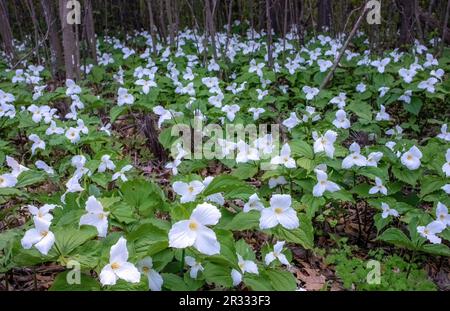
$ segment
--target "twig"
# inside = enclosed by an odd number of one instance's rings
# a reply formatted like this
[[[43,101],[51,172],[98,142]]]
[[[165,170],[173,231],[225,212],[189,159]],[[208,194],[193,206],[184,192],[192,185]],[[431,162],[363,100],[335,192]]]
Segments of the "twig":
[[[320,86],[320,90],[322,90],[328,83],[332,77],[344,53],[356,32],[363,20],[369,8],[367,5],[367,2],[365,2],[364,7],[358,19],[353,27],[338,55],[334,62],[334,63],[331,69],[328,73],[327,75]]]

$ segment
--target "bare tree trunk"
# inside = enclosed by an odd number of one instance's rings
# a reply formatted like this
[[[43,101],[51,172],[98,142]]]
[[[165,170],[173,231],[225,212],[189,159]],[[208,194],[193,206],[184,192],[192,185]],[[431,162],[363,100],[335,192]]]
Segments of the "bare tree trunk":
[[[168,21],[169,37],[169,43],[172,48],[174,45],[174,29],[172,11],[171,0],[165,0],[166,10],[167,17]]]
[[[152,0],[147,0],[148,11],[149,15],[150,26],[150,30],[152,41],[152,51],[155,56],[156,54],[156,39],[157,41],[155,30],[155,26],[153,14],[152,3],[151,5]]]
[[[6,55],[9,60],[14,60],[16,55],[15,54],[13,42],[13,37],[8,15],[6,1],[4,0],[0,0],[0,21],[1,19],[0,28],[0,34],[2,38],[5,52],[6,52]]]
[[[97,49],[96,44],[95,27],[94,23],[92,3],[91,0],[85,0],[84,2],[85,6],[84,25],[87,45],[89,49],[89,55],[93,61],[96,66],[97,64]]]
[[[399,44],[404,45],[413,42],[413,38],[414,38],[413,34],[414,12],[414,2],[410,0],[397,0],[397,5],[399,9],[401,17],[400,28],[400,33]]]
[[[268,60],[268,64],[269,68],[272,68],[273,64],[272,45],[272,32],[271,13],[270,15],[271,7],[271,2],[270,0],[266,0],[266,16],[267,36],[267,44]]]
[[[438,56],[441,56],[444,48],[445,43],[445,39],[447,35],[447,27],[449,19],[450,4],[450,0],[448,0],[447,3],[444,21],[442,28],[442,35],[439,49]]]
[[[68,0],[59,0],[59,4],[60,18],[62,30],[62,37],[64,56],[64,61],[66,73],[66,79],[76,79],[80,77],[79,70],[79,52],[77,49],[76,38],[73,25],[68,24],[67,17],[69,13],[69,9],[67,8],[67,4]]]
[[[331,0],[319,0],[318,3],[318,31],[323,31],[325,27],[328,30],[330,30],[331,24]]]
[[[49,33],[50,55],[50,60],[51,70],[53,78],[56,78],[60,75],[63,64],[62,57],[62,51],[58,34],[57,20],[57,16],[55,14],[54,9],[50,0],[40,0],[44,16],[47,26]]]
[[[213,13],[211,9],[210,0],[205,0],[206,19],[206,23],[209,35],[210,35],[211,39],[211,43],[214,60],[217,62],[217,54],[215,38],[215,29],[213,19]],[[216,0],[213,0],[214,5],[216,4]]]

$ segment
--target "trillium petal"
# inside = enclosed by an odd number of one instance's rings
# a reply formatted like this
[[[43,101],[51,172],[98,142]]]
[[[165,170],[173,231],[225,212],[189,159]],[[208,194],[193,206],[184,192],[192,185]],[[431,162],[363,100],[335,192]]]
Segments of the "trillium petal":
[[[39,242],[35,244],[36,249],[38,249],[41,254],[46,255],[48,254],[48,252],[52,247],[55,241],[55,237],[53,233],[51,232],[47,232],[46,236],[42,238]]]
[[[113,269],[112,269],[110,264],[107,264],[102,270],[99,277],[100,279],[100,281],[103,286],[108,285],[115,285],[117,281],[118,278]]]
[[[163,279],[159,273],[152,269],[149,273],[148,275],[148,279],[149,285],[150,290],[155,291],[161,291],[162,286],[163,282]]]
[[[197,236],[197,232],[189,228],[190,220],[183,220],[185,221],[180,221],[174,224],[169,232],[169,246],[176,248],[185,248],[193,245]]]
[[[294,229],[298,227],[299,227],[299,220],[297,216],[297,214],[294,209],[290,208],[289,208],[282,213],[277,215],[278,221],[284,228],[289,229]]]
[[[201,226],[198,230],[197,238],[196,239],[194,243],[194,247],[200,252],[204,254],[209,255],[219,254],[220,252],[220,245],[217,239],[215,232],[211,229],[204,226]]]
[[[203,225],[216,225],[221,217],[221,214],[217,207],[211,204],[207,203],[203,203],[198,205],[197,206],[193,211],[191,217],[191,218],[196,220],[198,222]]]
[[[121,237],[120,237],[116,244],[111,247],[110,252],[110,261],[111,263],[116,262],[120,263],[125,262],[128,260],[128,256],[129,256],[128,252],[125,238]]]
[[[34,228],[27,230],[24,236],[21,240],[21,244],[24,249],[29,249],[35,244],[39,242],[42,238],[42,237],[39,231]]]
[[[141,275],[137,268],[132,264],[128,262],[121,262],[119,268],[115,269],[114,271],[118,277],[128,282],[133,283],[137,283],[140,281],[140,277]]]
[[[261,229],[269,229],[275,227],[277,224],[278,226],[278,220],[276,214],[273,210],[269,208],[266,208],[261,211],[261,213],[259,225]]]

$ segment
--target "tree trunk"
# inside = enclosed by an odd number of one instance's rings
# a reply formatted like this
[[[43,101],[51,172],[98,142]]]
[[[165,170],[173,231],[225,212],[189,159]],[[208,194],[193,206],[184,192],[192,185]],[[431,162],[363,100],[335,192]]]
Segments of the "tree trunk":
[[[1,19],[0,28],[0,34],[2,38],[3,42],[4,49],[7,57],[10,61],[15,59],[15,54],[13,42],[13,37],[8,15],[6,1],[4,0],[0,0],[0,21]]]
[[[156,40],[157,40],[156,36],[154,19],[153,15],[153,11],[151,1],[153,0],[147,0],[148,11],[149,15],[150,25],[150,30],[152,41],[152,51],[155,56],[156,54]]]
[[[330,30],[331,24],[331,0],[319,0],[318,3],[318,31],[323,31],[325,27],[328,30]]]
[[[413,30],[414,18],[414,1],[408,0],[397,0],[397,5],[399,9],[401,18],[400,21],[400,36],[399,41],[400,45],[403,45],[414,42]]]
[[[96,44],[95,27],[94,23],[92,3],[91,0],[85,0],[84,2],[85,6],[84,25],[87,45],[89,49],[89,55],[93,61],[96,66],[97,64],[97,49]]]
[[[272,45],[272,24],[270,10],[271,12],[271,2],[270,0],[266,0],[266,16],[267,36],[267,44],[268,62],[269,68],[272,68],[273,64]]]
[[[53,78],[56,78],[60,76],[63,65],[62,56],[62,51],[60,41],[58,34],[57,19],[54,9],[50,0],[40,0],[49,35],[50,53],[50,62],[51,70]]]
[[[60,17],[62,32],[62,38],[64,57],[64,61],[66,73],[66,79],[77,79],[80,77],[79,66],[80,62],[78,46],[74,29],[74,25],[68,24],[67,17],[70,11],[67,7],[68,0],[59,0],[59,5]]]
[[[211,38],[212,53],[215,61],[217,62],[217,54],[215,38],[215,29],[213,19],[213,14],[210,3],[210,0],[205,0],[206,20],[206,24],[208,32]],[[216,3],[215,0],[214,0],[214,4]]]

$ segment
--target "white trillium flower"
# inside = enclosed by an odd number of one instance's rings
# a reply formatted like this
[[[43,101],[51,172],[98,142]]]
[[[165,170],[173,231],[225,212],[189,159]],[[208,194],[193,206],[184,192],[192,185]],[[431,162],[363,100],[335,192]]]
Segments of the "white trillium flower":
[[[401,163],[405,166],[410,170],[415,170],[419,168],[421,164],[422,152],[415,146],[413,146],[406,152],[401,156]]]
[[[369,194],[373,194],[380,193],[384,195],[387,195],[387,189],[383,184],[381,179],[377,177],[375,177],[375,186],[369,189]]]
[[[132,165],[127,165],[123,167],[122,167],[119,172],[114,173],[112,177],[112,181],[114,181],[118,179],[119,178],[124,182],[126,182],[128,179],[125,174],[125,173],[129,171],[133,168]]]
[[[298,118],[295,112],[291,112],[290,117],[282,122],[283,125],[288,128],[289,132],[290,131],[295,127],[301,122]]]
[[[139,271],[147,277],[149,289],[152,291],[161,291],[163,280],[162,276],[154,269],[153,268],[153,261],[151,257],[145,257],[137,263],[137,267]]]
[[[134,283],[138,283],[140,280],[140,273],[136,267],[132,264],[128,262],[129,255],[126,243],[128,242],[122,237],[120,237],[116,244],[111,247],[110,251],[110,255],[109,264],[103,267],[100,274],[100,281],[103,286],[108,285],[115,285],[118,279],[122,279],[127,282]]]
[[[140,79],[135,82],[136,85],[142,86],[142,91],[144,94],[148,94],[149,93],[151,88],[154,87],[158,86],[157,85],[154,81],[150,80],[149,80]]]
[[[433,221],[426,226],[418,226],[417,228],[417,232],[423,237],[433,244],[441,244],[442,241],[441,238],[436,235],[437,234],[441,233],[444,229],[445,228],[441,222],[437,221]]]
[[[334,121],[332,122],[335,127],[338,128],[348,129],[351,126],[350,121],[347,117],[347,115],[345,111],[341,109],[336,112],[336,117]]]
[[[0,188],[14,187],[17,183],[18,182],[17,177],[9,173],[5,173],[0,175]]]
[[[434,77],[432,77],[428,79],[419,83],[418,86],[419,89],[423,89],[430,93],[435,93],[435,84],[439,81]]]
[[[261,114],[265,112],[265,109],[263,108],[256,108],[252,107],[248,109],[249,112],[253,114],[253,120],[255,121],[259,119],[260,115]]]
[[[276,156],[271,159],[271,164],[278,165],[283,165],[287,168],[295,168],[296,166],[295,160],[291,157],[291,150],[289,144],[284,144],[282,148],[279,156]]]
[[[203,191],[205,187],[203,183],[200,181],[195,180],[188,183],[177,181],[173,184],[173,188],[174,192],[181,196],[180,201],[182,203],[192,202],[195,201],[197,195]]]
[[[226,105],[221,108],[222,111],[225,112],[228,119],[228,120],[232,122],[235,118],[236,113],[240,110],[240,107],[236,104],[232,104],[234,105]]]
[[[235,286],[239,285],[242,281],[242,274],[246,273],[259,274],[258,268],[256,264],[253,261],[249,260],[244,260],[242,256],[239,254],[237,254],[238,260],[238,264],[240,271],[233,269],[232,268],[231,275],[233,282],[233,286]]]
[[[367,162],[367,160],[364,156],[360,154],[360,145],[355,142],[350,145],[349,149],[352,153],[342,160],[342,168],[347,169],[349,169],[354,166],[362,167],[366,166]]]
[[[185,263],[190,267],[189,272],[189,274],[192,279],[196,279],[199,271],[204,271],[204,267],[202,266],[200,262],[196,261],[197,260],[193,257],[189,256],[185,256]]]
[[[21,240],[21,244],[24,249],[29,249],[33,246],[43,255],[47,255],[49,251],[52,247],[55,241],[55,237],[53,233],[49,229],[51,222],[38,218],[34,218],[35,227],[31,229],[27,230],[24,236]]]
[[[305,94],[307,100],[311,100],[320,93],[318,88],[308,86],[304,86],[302,89],[302,90]]]
[[[90,196],[87,201],[85,209],[88,213],[80,217],[79,225],[88,225],[96,227],[98,232],[98,237],[106,237],[107,233],[108,225],[108,217],[107,219],[109,213],[104,211],[102,204],[93,196]]]
[[[106,171],[107,169],[112,171],[115,170],[116,167],[114,163],[110,160],[111,156],[109,155],[104,155],[101,157],[101,161],[100,164],[98,168],[98,172],[102,173]]]
[[[287,259],[285,255],[282,252],[285,242],[286,241],[278,241],[274,246],[274,250],[266,254],[265,259],[265,264],[268,265],[277,259],[279,260],[281,264],[283,264],[287,266],[291,266]]]
[[[184,248],[194,246],[201,254],[212,255],[220,253],[220,245],[217,239],[215,232],[206,226],[216,225],[221,217],[221,213],[214,205],[207,203],[203,203],[198,205],[193,211],[189,219],[180,221],[174,224],[169,232],[169,246],[175,248]]]
[[[314,187],[313,190],[313,195],[316,197],[321,197],[325,191],[334,192],[339,191],[340,187],[335,183],[328,180],[328,175],[324,170],[320,169],[315,169],[315,171],[318,182]]]
[[[270,178],[268,184],[270,189],[272,189],[278,186],[279,185],[283,185],[287,184],[287,181],[284,176],[277,176],[279,177],[274,177]]]
[[[441,133],[437,135],[438,138],[448,141],[450,141],[450,132],[447,132],[447,124],[443,124],[441,127]]]
[[[13,175],[15,177],[19,177],[19,176],[21,173],[29,170],[28,168],[20,164],[13,158],[9,156],[6,156],[6,161],[7,165],[11,168],[11,175]]]
[[[80,132],[78,128],[70,127],[66,132],[65,134],[66,138],[70,140],[70,142],[74,144],[78,142],[80,139]]]
[[[449,216],[448,210],[446,206],[440,202],[437,203],[436,213],[436,217],[437,221],[441,222],[444,228],[450,226],[450,214]]]
[[[325,153],[329,158],[333,158],[334,153],[335,149],[334,145],[333,145],[336,140],[337,136],[337,133],[331,130],[327,130],[323,136],[319,136],[316,131],[312,133],[313,139],[315,140],[314,145],[314,153],[325,152]]]
[[[276,194],[271,197],[270,202],[270,207],[266,208],[261,211],[260,224],[260,229],[269,229],[274,227],[279,224],[283,227],[287,229],[294,229],[299,227],[299,220],[296,212],[291,206],[292,200],[290,195],[284,195]]]
[[[35,163],[36,168],[40,169],[44,171],[48,174],[50,175],[54,175],[55,173],[54,169],[47,164],[43,161],[41,160],[37,160]]]
[[[252,147],[243,141],[241,140],[236,144],[237,148],[236,163],[246,163],[250,161],[257,161],[260,159],[258,149]]]
[[[387,204],[383,202],[382,204],[381,202],[382,214],[382,218],[384,219],[390,216],[397,217],[399,216],[399,214],[397,210],[390,208],[391,207]]]
[[[380,108],[380,113],[379,111],[376,115],[376,121],[389,121],[390,119],[390,115],[387,113],[384,105],[381,105]]]
[[[367,160],[366,166],[375,167],[377,167],[378,163],[381,159],[383,157],[383,153],[381,152],[373,152],[368,155]]]
[[[28,205],[28,209],[31,214],[33,215],[33,219],[38,219],[41,221],[45,221],[50,223],[53,218],[53,217],[50,213],[55,207],[56,209],[56,205],[50,204],[46,204],[39,208],[33,205]]]
[[[248,202],[244,204],[243,211],[245,213],[247,213],[251,211],[252,210],[262,211],[264,209],[264,205],[261,202],[257,194],[255,193],[250,196]]]
[[[34,134],[30,134],[28,138],[33,142],[31,149],[32,151],[32,155],[34,155],[36,151],[36,149],[40,149],[45,150],[46,145],[44,141],[40,139],[38,135]]]
[[[442,167],[442,171],[445,173],[446,177],[450,177],[450,148],[448,148],[446,154],[446,162]]]

